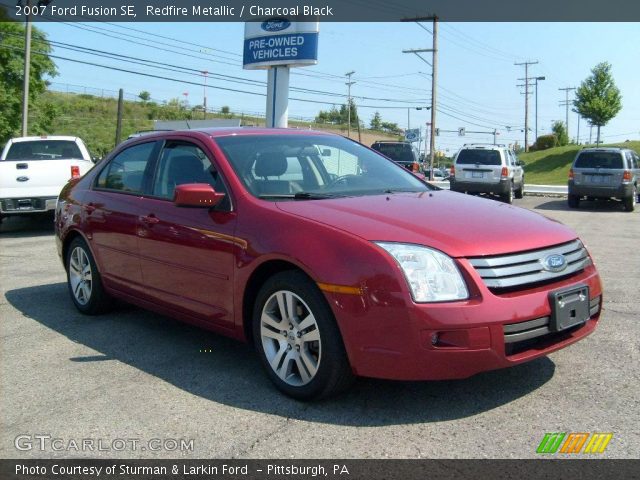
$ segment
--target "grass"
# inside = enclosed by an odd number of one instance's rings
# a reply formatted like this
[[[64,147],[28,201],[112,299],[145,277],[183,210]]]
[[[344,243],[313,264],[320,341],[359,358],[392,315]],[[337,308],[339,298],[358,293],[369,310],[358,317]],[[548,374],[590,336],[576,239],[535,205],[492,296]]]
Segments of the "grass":
[[[52,135],[71,135],[80,137],[84,140],[93,156],[102,157],[114,148],[117,112],[117,99],[90,95],[47,91],[42,94],[38,101],[51,105],[55,113],[55,118],[45,132],[30,132],[30,134],[46,133]],[[121,140],[125,140],[129,135],[138,131],[153,129],[153,120],[202,119],[202,111],[195,112],[173,105],[161,105],[149,102],[145,103],[124,100]],[[346,125],[327,125],[291,120],[288,125],[293,128],[309,128],[347,135]],[[232,111],[226,115],[219,113],[207,113],[207,118],[241,118],[242,125],[265,126],[265,118],[235,115]],[[384,132],[365,130],[361,132],[362,144],[369,145],[378,139],[395,140],[399,138]],[[39,119],[34,118],[38,111],[34,110],[30,116],[30,127]],[[358,140],[358,129],[352,129],[351,138]]]
[[[569,169],[578,151],[586,147],[584,146],[568,145],[570,146],[558,147],[546,150],[519,154],[519,159],[524,161],[525,165],[524,169],[525,173],[526,183],[530,184],[547,185],[565,185],[567,182]],[[600,145],[602,147],[619,147],[630,148],[640,153],[640,141],[629,141],[621,143]],[[595,147],[595,145],[589,145],[589,147]]]

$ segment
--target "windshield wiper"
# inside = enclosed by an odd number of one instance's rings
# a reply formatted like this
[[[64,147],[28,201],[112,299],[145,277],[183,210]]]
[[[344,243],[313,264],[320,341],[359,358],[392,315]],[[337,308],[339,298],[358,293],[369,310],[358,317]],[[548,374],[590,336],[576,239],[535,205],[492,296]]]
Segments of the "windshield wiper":
[[[303,192],[298,192],[290,194],[260,194],[258,198],[271,199],[293,199],[297,200],[314,199],[325,199],[338,197],[340,195],[325,193]]]

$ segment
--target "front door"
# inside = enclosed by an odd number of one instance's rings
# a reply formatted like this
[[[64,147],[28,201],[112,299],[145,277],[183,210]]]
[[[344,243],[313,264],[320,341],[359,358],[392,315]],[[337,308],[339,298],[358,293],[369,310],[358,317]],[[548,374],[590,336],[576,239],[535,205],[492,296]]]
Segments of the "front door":
[[[148,295],[161,304],[187,314],[228,327],[233,327],[233,292],[232,279],[235,253],[238,246],[234,236],[236,219],[225,184],[204,146],[187,141],[167,141],[159,156],[150,196],[141,199],[138,238],[143,281]],[[177,207],[173,202],[175,186],[189,183],[208,183],[228,196],[213,209]]]

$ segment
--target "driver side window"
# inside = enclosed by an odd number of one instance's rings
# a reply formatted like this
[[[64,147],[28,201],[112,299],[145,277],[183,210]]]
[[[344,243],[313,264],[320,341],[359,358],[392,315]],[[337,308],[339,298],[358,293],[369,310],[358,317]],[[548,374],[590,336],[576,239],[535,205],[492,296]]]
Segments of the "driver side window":
[[[327,172],[331,177],[336,178],[348,175],[358,175],[361,171],[358,157],[343,150],[319,145],[318,148],[322,153],[321,160]]]

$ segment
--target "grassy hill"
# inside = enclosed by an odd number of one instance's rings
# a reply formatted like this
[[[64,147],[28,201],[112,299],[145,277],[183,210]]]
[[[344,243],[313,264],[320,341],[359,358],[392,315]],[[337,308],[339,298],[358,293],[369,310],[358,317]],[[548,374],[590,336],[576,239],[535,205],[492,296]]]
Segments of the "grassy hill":
[[[558,147],[546,150],[519,154],[519,158],[526,163],[525,170],[526,181],[528,184],[551,185],[563,185],[567,183],[569,169],[571,164],[579,150],[585,147],[583,146],[570,145],[563,147]],[[601,145],[605,147],[619,147],[630,148],[640,153],[640,141],[630,141],[622,143]]]
[[[73,135],[82,138],[87,145],[92,155],[102,157],[114,148],[117,113],[117,100],[113,98],[88,95],[47,91],[41,95],[35,108],[30,111],[30,125],[34,130],[29,134]],[[202,111],[192,111],[176,103],[163,105],[150,102],[141,102],[125,101],[124,106],[122,126],[122,140],[126,139],[129,135],[138,131],[153,129],[153,120],[203,119]],[[319,124],[297,121],[289,121],[289,127],[309,128],[347,135],[346,126]],[[215,113],[207,113],[207,118],[240,118],[243,125],[264,126],[265,122],[264,118],[231,113],[227,114]],[[395,140],[399,138],[388,133],[369,130],[362,130],[360,139],[363,144],[369,145],[378,139]],[[52,119],[47,127],[41,127],[42,123],[41,115],[44,110],[50,113]],[[358,140],[358,132],[352,128],[351,138]]]

